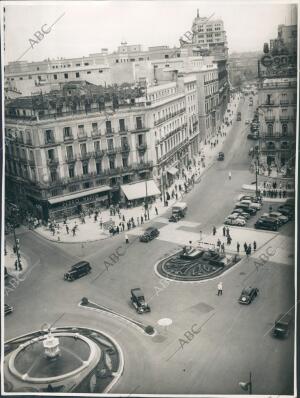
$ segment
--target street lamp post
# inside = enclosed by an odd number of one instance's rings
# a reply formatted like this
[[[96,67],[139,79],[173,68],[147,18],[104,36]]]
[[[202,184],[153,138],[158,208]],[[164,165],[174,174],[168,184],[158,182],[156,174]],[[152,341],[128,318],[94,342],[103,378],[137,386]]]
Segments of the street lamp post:
[[[165,201],[166,203],[165,196],[165,184],[164,180],[165,174],[164,169],[162,169],[161,179],[162,185],[161,183],[162,187],[162,190],[163,204],[165,207]]]
[[[148,195],[147,184],[147,180],[145,180],[146,193],[145,202],[145,210],[147,213],[147,217],[149,221],[149,212],[148,199]]]

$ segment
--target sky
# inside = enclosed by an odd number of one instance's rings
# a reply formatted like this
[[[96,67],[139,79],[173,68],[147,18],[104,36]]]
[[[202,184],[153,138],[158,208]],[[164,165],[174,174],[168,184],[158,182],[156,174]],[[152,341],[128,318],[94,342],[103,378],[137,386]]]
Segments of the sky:
[[[124,39],[129,44],[142,44],[145,49],[149,46],[162,45],[179,46],[179,39],[186,31],[190,30],[198,8],[200,16],[209,17],[213,14],[212,19],[222,17],[227,35],[229,52],[256,51],[262,50],[264,43],[277,36],[277,25],[282,24],[291,24],[291,10],[288,3],[262,2],[249,2],[241,1],[233,3],[224,0],[219,3],[199,1],[176,1],[108,1],[86,2],[82,1],[72,2],[41,3],[37,2],[23,3],[4,2],[5,8],[5,63],[18,60],[23,61],[39,61],[49,58],[66,58],[86,56],[92,53],[100,52],[102,48],[108,48],[110,52],[115,51]],[[36,32],[41,31],[42,27],[46,33],[35,36]]]

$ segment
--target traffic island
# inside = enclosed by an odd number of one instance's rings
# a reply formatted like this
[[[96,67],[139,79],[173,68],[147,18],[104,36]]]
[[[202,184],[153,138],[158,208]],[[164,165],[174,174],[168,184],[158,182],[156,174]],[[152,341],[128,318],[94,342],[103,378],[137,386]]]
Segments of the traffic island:
[[[100,393],[107,392],[118,379],[122,373],[124,364],[122,353],[116,342],[101,331],[78,327],[63,327],[53,328],[34,332],[14,339],[5,343],[4,374],[4,392],[17,392],[60,393],[65,392],[84,393]]]
[[[132,319],[124,315],[118,313],[106,307],[100,305],[91,301],[85,297],[84,297],[79,304],[80,307],[84,307],[84,308],[96,311],[106,312],[107,313],[120,318],[130,323],[136,327],[144,333],[151,336],[155,334],[155,329],[150,325],[146,325],[138,321]]]
[[[162,276],[169,279],[186,282],[208,280],[217,277],[229,269],[241,260],[240,256],[236,254],[230,255],[221,254],[217,250],[209,249],[196,249],[194,248],[189,250],[183,249],[172,255],[167,257],[156,264],[156,271]]]

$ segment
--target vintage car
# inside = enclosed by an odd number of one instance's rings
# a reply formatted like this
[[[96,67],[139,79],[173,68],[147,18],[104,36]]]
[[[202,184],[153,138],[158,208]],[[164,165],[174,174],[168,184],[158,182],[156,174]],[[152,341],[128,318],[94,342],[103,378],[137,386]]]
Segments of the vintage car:
[[[278,223],[276,220],[269,218],[262,218],[258,219],[254,225],[254,226],[256,229],[260,229],[272,231],[278,231]]]
[[[261,203],[257,203],[252,201],[253,200],[248,200],[244,199],[239,202],[242,204],[247,204],[250,208],[254,208],[255,209],[260,210],[262,206]]]
[[[146,242],[146,243],[152,240],[158,236],[159,234],[159,230],[156,228],[152,227],[148,227],[148,229],[147,227],[142,235],[141,234],[139,239],[140,241],[141,242]]]
[[[244,218],[246,220],[250,219],[250,214],[245,212],[241,209],[236,209],[232,211],[232,214],[237,214],[240,218]]]
[[[286,216],[284,216],[281,212],[275,211],[273,211],[269,213],[269,217],[276,219],[278,219],[281,224],[284,224],[288,222],[289,220],[290,219]]]
[[[72,266],[70,270],[64,274],[64,280],[71,281],[73,281],[86,275],[91,272],[91,268],[92,269],[89,262],[85,261],[81,261]]]
[[[197,249],[191,248],[193,249],[189,249],[183,248],[183,250],[181,254],[180,253],[180,258],[185,259],[195,259],[201,257],[203,255],[203,251]]]
[[[289,220],[292,220],[294,217],[294,210],[289,207],[284,206],[286,205],[282,205],[278,207],[277,211],[278,211],[283,215],[287,217],[288,217]]]
[[[219,152],[218,156],[218,160],[221,161],[225,160],[224,159],[224,152]]]
[[[249,213],[251,215],[255,215],[257,213],[257,209],[256,209],[245,204],[239,203],[240,204],[236,204],[234,210],[237,209],[241,209],[245,212]]]
[[[287,337],[291,328],[292,322],[292,316],[288,314],[280,314],[276,320],[274,326],[272,330],[272,335],[275,337]]]
[[[240,296],[238,300],[240,304],[250,304],[253,300],[258,294],[259,290],[256,288],[250,287],[248,287],[243,289]]]
[[[245,226],[246,224],[246,223],[245,219],[238,217],[234,219],[227,218],[224,220],[224,224],[228,225],[237,226]]]
[[[169,219],[169,222],[177,222],[182,218],[177,214],[172,214]]]
[[[262,198],[261,196],[249,195],[245,195],[241,194],[240,196],[239,194],[238,200],[240,201],[245,200],[249,200],[253,203],[262,203]]]
[[[9,304],[4,304],[4,308],[5,316],[13,312],[13,307],[8,305]]]
[[[139,314],[146,312],[150,312],[151,311],[149,306],[145,301],[144,295],[143,294],[140,288],[133,288],[135,289],[131,289],[131,302],[134,307]]]

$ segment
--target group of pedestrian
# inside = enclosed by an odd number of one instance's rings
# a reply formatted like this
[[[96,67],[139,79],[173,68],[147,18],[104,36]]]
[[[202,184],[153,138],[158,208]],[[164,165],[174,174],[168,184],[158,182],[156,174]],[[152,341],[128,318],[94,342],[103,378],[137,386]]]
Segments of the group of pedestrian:
[[[251,243],[247,244],[245,241],[244,246],[244,250],[248,258],[250,256],[252,251],[252,247]],[[255,252],[257,248],[257,244],[256,241],[253,241],[253,249]],[[240,246],[239,242],[237,242],[237,243],[237,251],[239,254]]]

